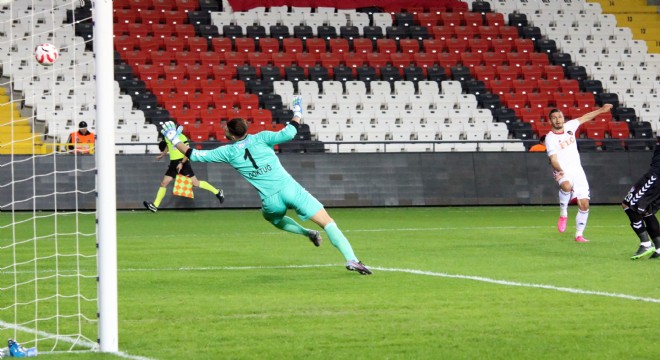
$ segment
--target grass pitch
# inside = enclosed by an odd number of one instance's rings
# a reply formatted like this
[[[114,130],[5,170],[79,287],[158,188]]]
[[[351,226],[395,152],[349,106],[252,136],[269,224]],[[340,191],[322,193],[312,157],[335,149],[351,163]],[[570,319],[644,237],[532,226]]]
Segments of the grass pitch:
[[[259,210],[216,210],[140,212],[122,212],[118,214],[120,356],[105,354],[44,354],[39,356],[56,359],[341,359],[653,359],[657,353],[654,338],[660,331],[660,261],[629,259],[639,244],[619,206],[592,206],[585,236],[592,241],[584,245],[573,241],[575,207],[571,208],[567,233],[559,234],[556,229],[558,209],[554,207],[472,207],[337,209],[328,210],[352,244],[357,256],[375,271],[371,277],[344,270],[342,257],[325,237],[321,248],[315,248],[307,238],[279,231],[262,219]]]

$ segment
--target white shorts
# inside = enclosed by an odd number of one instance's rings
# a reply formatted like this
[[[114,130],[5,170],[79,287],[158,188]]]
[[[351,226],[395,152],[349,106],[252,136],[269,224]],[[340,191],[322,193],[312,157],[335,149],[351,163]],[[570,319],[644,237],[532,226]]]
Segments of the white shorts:
[[[572,186],[573,197],[575,197],[578,199],[590,199],[590,193],[589,186],[586,175],[583,169],[576,169],[569,172],[565,171],[563,177],[558,180],[558,185],[566,181],[570,182]]]

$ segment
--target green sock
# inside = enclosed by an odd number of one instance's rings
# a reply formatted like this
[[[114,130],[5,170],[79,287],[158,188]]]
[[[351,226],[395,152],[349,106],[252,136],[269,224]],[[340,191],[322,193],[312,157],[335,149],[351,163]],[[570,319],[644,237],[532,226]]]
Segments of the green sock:
[[[164,197],[165,197],[167,189],[166,187],[160,187],[157,193],[156,200],[155,198],[154,205],[158,208],[160,204]]]
[[[334,221],[324,228],[328,236],[331,243],[339,250],[346,260],[357,260],[357,259],[349,242],[338,227]]]
[[[294,220],[288,216],[284,216],[281,220],[276,223],[275,222],[271,222],[275,226],[280,229],[285,231],[301,235],[307,236],[309,230],[303,227]]]
[[[219,192],[219,190],[206,181],[200,180],[199,183],[199,187],[203,189],[213,193],[214,194],[218,194]]]

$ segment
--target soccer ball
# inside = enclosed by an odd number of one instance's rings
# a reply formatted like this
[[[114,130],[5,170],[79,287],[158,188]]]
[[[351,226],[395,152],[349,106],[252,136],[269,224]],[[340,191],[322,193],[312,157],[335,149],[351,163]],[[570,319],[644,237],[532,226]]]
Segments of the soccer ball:
[[[57,47],[49,43],[45,43],[38,45],[35,49],[34,55],[37,62],[42,65],[47,66],[53,65],[58,58],[59,54]]]

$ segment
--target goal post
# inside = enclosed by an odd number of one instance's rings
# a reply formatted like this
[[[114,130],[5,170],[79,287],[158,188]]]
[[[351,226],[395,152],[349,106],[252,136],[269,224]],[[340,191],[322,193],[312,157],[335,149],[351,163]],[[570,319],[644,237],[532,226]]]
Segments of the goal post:
[[[96,1],[96,8],[94,13],[95,31],[94,48],[96,57],[97,129],[96,157],[98,173],[97,177],[98,191],[97,203],[98,225],[97,237],[98,241],[98,264],[99,282],[98,286],[99,322],[99,343],[101,352],[118,352],[118,318],[116,216],[115,132],[114,101],[114,61],[113,38],[113,10],[112,1]]]

